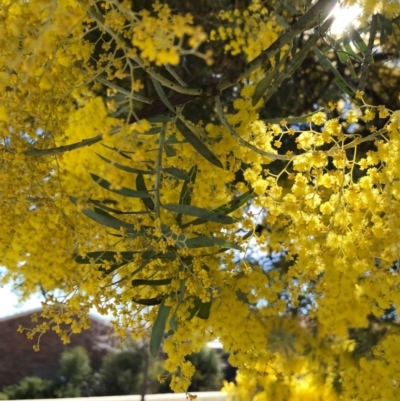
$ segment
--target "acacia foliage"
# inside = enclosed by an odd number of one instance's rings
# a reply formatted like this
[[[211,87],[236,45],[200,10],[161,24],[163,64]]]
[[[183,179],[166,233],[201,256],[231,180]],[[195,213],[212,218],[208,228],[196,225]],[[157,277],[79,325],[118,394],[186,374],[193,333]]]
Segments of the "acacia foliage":
[[[39,288],[46,294],[43,316],[50,319],[28,333],[29,338],[53,328],[66,343],[70,335],[87,327],[90,306],[112,316],[115,328],[123,337],[128,329],[135,337],[150,336],[150,352],[156,356],[165,334],[163,349],[168,355],[165,367],[172,374],[171,387],[176,391],[185,391],[195,368],[184,356],[200,350],[205,341],[218,337],[245,379],[244,383],[265,389],[261,396],[296,398],[304,390],[320,396],[367,399],[396,397],[399,364],[396,359],[397,334],[385,335],[371,353],[348,354],[356,349],[349,331],[369,328],[372,318],[379,320],[398,307],[400,116],[384,89],[368,77],[379,69],[381,77],[399,74],[396,64],[399,4],[393,1],[360,0],[360,27],[334,38],[328,31],[334,19],[329,14],[338,1],[294,2],[267,1],[198,3],[53,0],[0,1],[1,160],[2,178],[0,250],[5,272],[2,281],[15,280],[23,298]],[[280,260],[274,267],[250,257],[254,248]],[[297,103],[305,115],[292,115],[289,107],[275,107],[291,100],[304,87]],[[308,317],[305,321],[281,316],[300,313],[305,299]],[[285,346],[276,347],[276,332],[285,338]],[[384,102],[376,104],[367,93],[380,94]],[[375,64],[376,52],[392,63]],[[306,74],[318,79],[303,82]],[[314,102],[307,102],[308,89]],[[364,385],[373,380],[375,388]]]

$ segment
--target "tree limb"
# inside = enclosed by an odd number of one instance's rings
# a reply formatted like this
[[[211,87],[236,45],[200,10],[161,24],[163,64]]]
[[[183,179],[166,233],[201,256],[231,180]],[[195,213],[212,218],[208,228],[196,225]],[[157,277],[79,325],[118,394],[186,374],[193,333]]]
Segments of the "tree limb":
[[[363,62],[361,71],[361,75],[358,87],[358,90],[363,91],[365,88],[369,70],[370,61],[372,57],[372,52],[376,34],[377,30],[377,16],[376,14],[372,16],[369,39],[366,53],[365,54]]]
[[[292,26],[267,49],[245,66],[241,71],[237,72],[234,76],[223,81],[217,87],[220,92],[234,85],[243,79],[248,77],[252,72],[261,67],[267,70],[269,65],[269,59],[275,56],[276,53],[285,45],[291,42],[296,36],[305,31],[314,28],[327,17],[329,13],[338,2],[338,0],[320,0]]]

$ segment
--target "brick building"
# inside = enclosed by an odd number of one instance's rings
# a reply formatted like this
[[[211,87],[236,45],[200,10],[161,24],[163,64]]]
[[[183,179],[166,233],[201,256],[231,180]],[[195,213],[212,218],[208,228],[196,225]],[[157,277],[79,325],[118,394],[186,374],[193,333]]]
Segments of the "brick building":
[[[21,333],[17,332],[19,325],[28,328],[35,326],[31,319],[32,313],[40,313],[40,309],[0,319],[0,391],[5,386],[17,383],[23,378],[29,376],[36,376],[46,379],[56,379],[58,374],[58,363],[61,355],[64,350],[77,346],[83,346],[88,352],[91,362],[92,368],[96,370],[100,367],[102,359],[106,353],[110,351],[115,345],[115,341],[112,336],[112,330],[110,324],[106,321],[93,316],[90,317],[91,323],[90,329],[86,330],[79,334],[72,335],[70,344],[64,345],[60,340],[56,333],[50,331],[43,335],[41,341],[41,349],[38,353],[33,350],[34,340],[28,340],[25,333]]]

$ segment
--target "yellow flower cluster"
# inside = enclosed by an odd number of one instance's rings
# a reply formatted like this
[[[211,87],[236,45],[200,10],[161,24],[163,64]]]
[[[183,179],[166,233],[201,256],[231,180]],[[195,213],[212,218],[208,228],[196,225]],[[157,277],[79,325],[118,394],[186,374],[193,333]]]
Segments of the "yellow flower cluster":
[[[218,337],[239,370],[238,385],[225,387],[240,400],[338,399],[335,387],[340,385],[345,398],[371,399],[364,389],[374,380],[373,396],[395,401],[398,382],[397,333],[386,337],[368,357],[357,359],[349,356],[355,346],[348,338],[348,329],[368,328],[370,316],[381,317],[389,307],[400,308],[398,264],[400,259],[400,112],[362,102],[363,93],[356,93],[361,105],[353,105],[334,118],[322,111],[314,112],[303,126],[263,121],[258,113],[263,101],[251,102],[262,74],[261,67],[236,85],[231,100],[212,109],[209,121],[188,121],[178,106],[166,98],[165,86],[191,98],[205,94],[199,89],[190,89],[168,65],[178,65],[184,55],[193,54],[210,62],[210,56],[199,53],[199,46],[208,39],[204,30],[193,23],[193,16],[174,13],[168,5],[155,2],[149,10],[134,11],[130,2],[53,0],[0,1],[0,123],[1,137],[0,258],[7,270],[2,280],[19,280],[22,299],[39,288],[62,295],[47,295],[42,316],[48,319],[27,334],[31,338],[53,329],[66,344],[72,334],[88,327],[88,312],[93,305],[104,315],[111,314],[116,332],[122,337],[128,333],[137,339],[149,335],[149,328],[160,321],[160,311],[166,314],[165,331],[172,333],[164,343],[167,370],[172,374],[172,389],[186,392],[195,368],[184,358],[210,340]],[[281,28],[259,0],[254,0],[242,14],[234,10],[220,12],[221,25],[209,34],[209,39],[223,41],[226,52],[253,60],[278,37]],[[308,321],[283,316],[288,307],[298,307],[301,298],[312,295]],[[283,266],[271,270],[258,261],[247,262],[254,248],[261,254],[278,255]],[[139,117],[162,104],[170,111],[149,116],[149,121]],[[371,132],[361,137],[357,131],[362,122]],[[378,117],[380,129],[367,125]],[[258,234],[257,223],[266,229]],[[151,96],[154,89],[157,93],[157,102]]]
[[[262,50],[268,48],[278,37],[279,33],[282,29],[275,19],[262,4],[262,2],[257,0],[252,2],[248,9],[242,13],[237,9],[230,11],[221,11],[220,16],[222,23],[217,29],[210,32],[210,40],[220,40],[225,42],[224,51],[233,55],[246,54],[248,60],[252,60],[260,54]],[[226,28],[224,25],[224,20],[230,24]]]

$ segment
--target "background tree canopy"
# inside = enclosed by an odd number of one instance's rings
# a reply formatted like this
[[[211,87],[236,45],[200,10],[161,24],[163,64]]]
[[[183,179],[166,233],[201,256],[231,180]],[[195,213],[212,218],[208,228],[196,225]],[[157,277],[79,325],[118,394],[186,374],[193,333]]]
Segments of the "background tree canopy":
[[[195,369],[187,356],[200,350],[205,342],[219,337],[233,364],[240,369],[237,386],[227,385],[226,390],[243,400],[253,396],[268,399],[398,399],[399,378],[397,312],[399,302],[400,131],[398,46],[400,5],[396,0],[300,1],[153,1],[1,0],[0,5],[0,37],[1,225],[0,240],[4,282],[13,281],[23,298],[40,289],[45,295],[43,316],[49,319],[27,335],[31,337],[53,328],[66,343],[70,335],[87,328],[89,307],[111,316],[117,333],[149,338],[150,354],[157,355],[161,345],[168,357],[165,363],[173,391],[187,391]],[[334,6],[358,13],[347,30],[333,31]]]

